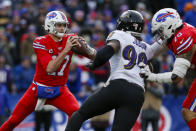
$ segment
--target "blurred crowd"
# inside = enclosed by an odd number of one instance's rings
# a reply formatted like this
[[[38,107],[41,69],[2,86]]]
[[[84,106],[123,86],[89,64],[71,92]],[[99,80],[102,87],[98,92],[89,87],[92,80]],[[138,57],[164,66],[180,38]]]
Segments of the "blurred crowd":
[[[35,70],[36,57],[32,45],[34,39],[38,36],[45,35],[45,32],[43,27],[45,15],[50,11],[55,10],[59,10],[64,11],[69,21],[69,28],[70,33],[76,33],[84,37],[89,44],[91,46],[98,50],[105,45],[105,40],[108,34],[115,29],[116,21],[119,15],[124,11],[130,9],[134,9],[140,12],[144,16],[145,22],[145,27],[142,36],[143,40],[150,44],[153,42],[153,37],[150,30],[151,26],[150,24],[152,16],[156,11],[162,8],[168,7],[177,9],[184,21],[196,27],[196,1],[190,0],[133,0],[0,0],[0,117],[1,115],[0,123],[6,119],[9,113],[9,108],[8,104],[9,99],[9,95],[24,93],[31,83],[32,81]],[[79,99],[87,96],[100,87],[107,80],[109,73],[109,65],[107,64],[93,71],[89,71],[85,66],[89,61],[88,59],[80,56],[74,56],[70,68],[70,72],[68,80],[68,86],[73,94]],[[171,70],[175,59],[174,55],[170,51],[152,60],[155,72],[166,72]],[[175,85],[164,84],[163,86],[166,94],[182,95],[187,93],[189,85],[183,81]]]

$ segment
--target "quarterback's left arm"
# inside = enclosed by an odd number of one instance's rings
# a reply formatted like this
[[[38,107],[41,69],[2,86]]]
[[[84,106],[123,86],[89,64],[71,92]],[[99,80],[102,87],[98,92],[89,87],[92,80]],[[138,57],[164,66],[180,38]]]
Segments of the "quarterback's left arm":
[[[144,63],[140,63],[141,71],[141,75],[146,77],[147,80],[151,81],[155,81],[161,83],[173,83],[171,82],[177,83],[185,76],[187,71],[189,68],[191,64],[190,61],[196,50],[196,44],[194,44],[193,48],[187,52],[187,53],[176,56],[176,60],[175,60],[172,72],[161,73],[155,74],[151,72],[148,66],[143,64]]]

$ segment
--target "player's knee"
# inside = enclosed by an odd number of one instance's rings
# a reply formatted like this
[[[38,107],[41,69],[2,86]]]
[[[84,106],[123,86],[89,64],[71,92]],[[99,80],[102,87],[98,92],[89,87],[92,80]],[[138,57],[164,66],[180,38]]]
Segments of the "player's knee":
[[[75,117],[79,120],[81,121],[85,121],[86,120],[84,115],[80,112],[80,110],[79,110],[75,112],[74,113]]]
[[[186,122],[190,122],[189,121],[196,118],[196,113],[189,110],[190,109],[182,108],[181,112],[183,117]]]

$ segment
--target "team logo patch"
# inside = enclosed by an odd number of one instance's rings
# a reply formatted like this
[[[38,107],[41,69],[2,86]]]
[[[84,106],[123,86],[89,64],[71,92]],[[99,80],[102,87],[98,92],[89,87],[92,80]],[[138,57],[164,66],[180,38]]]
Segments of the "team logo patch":
[[[167,17],[175,18],[175,16],[171,14],[173,14],[173,12],[170,13],[162,13],[157,16],[156,21],[159,22],[165,22]]]
[[[51,19],[56,17],[58,15],[54,12],[53,12],[48,15],[48,19]]]
[[[53,53],[53,50],[51,49],[49,49],[49,53]]]
[[[108,36],[108,38],[107,39],[111,38],[114,34],[114,32],[111,32]]]
[[[54,92],[54,90],[50,88],[45,88],[45,90],[44,88],[45,92],[53,94]]]

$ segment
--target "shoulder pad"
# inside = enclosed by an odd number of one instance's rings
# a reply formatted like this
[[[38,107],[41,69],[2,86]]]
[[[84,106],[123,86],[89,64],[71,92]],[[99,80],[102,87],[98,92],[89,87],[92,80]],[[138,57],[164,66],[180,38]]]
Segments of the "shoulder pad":
[[[111,40],[119,40],[119,42],[122,38],[122,35],[125,33],[122,31],[116,30],[112,32],[107,36],[107,37],[106,41]]]

